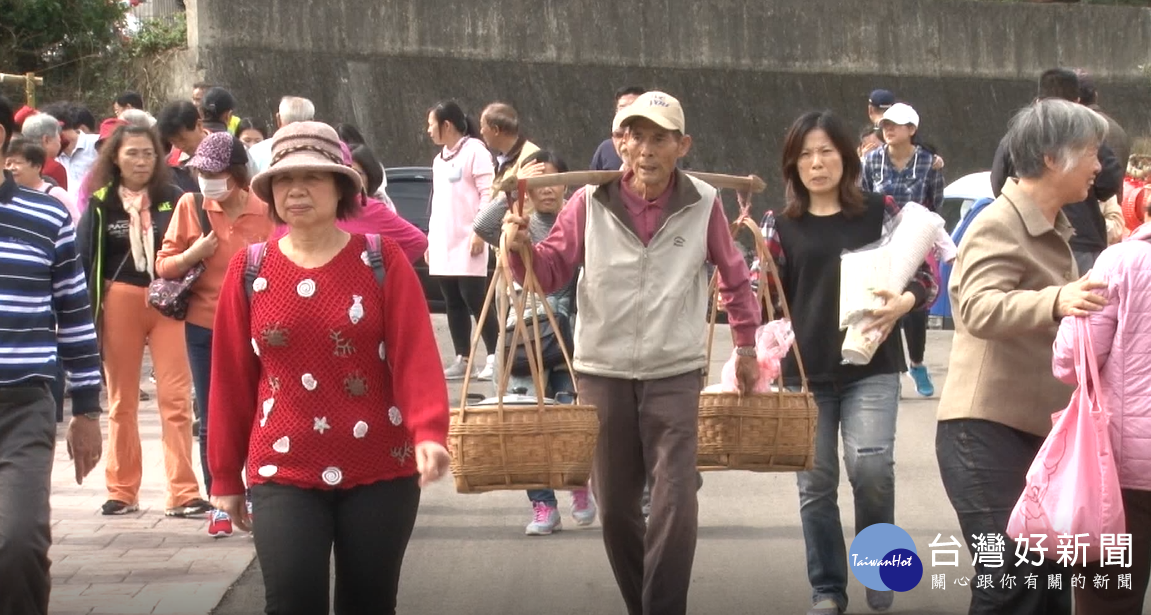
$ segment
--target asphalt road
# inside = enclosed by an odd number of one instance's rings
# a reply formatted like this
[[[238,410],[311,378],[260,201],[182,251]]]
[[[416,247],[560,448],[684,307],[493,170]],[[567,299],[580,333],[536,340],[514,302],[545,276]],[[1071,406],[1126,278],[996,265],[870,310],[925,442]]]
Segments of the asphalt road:
[[[571,496],[559,494],[566,529],[549,537],[526,537],[523,532],[531,511],[524,492],[459,495],[448,480],[425,491],[416,529],[407,554],[399,596],[398,612],[408,614],[547,615],[620,614],[625,612],[605,555],[598,523],[577,529],[568,512]],[[690,598],[693,615],[804,614],[811,604],[794,474],[707,473],[700,495],[700,530]],[[960,576],[972,576],[969,556],[962,550],[958,567],[932,567],[929,545],[938,534],[960,537],[958,523],[940,482],[934,451],[936,401],[920,398],[906,378],[897,429],[896,468],[896,523],[911,534],[924,565],[924,579],[915,589],[897,595],[891,613],[927,615],[967,612],[969,589],[953,584]],[[220,615],[263,613],[263,589],[257,564],[253,564],[214,612]],[[926,361],[935,378],[937,392],[942,390],[950,348],[951,332],[931,331]],[[848,542],[855,534],[851,490],[845,475],[841,480],[840,496],[842,520]],[[850,583],[850,613],[867,613],[863,587],[853,578]],[[443,357],[451,353],[444,317],[434,317]],[[715,375],[731,351],[717,342]],[[946,574],[946,589],[931,589],[932,574]],[[460,384],[452,385],[453,402],[458,399]],[[715,339],[730,343],[725,329]]]

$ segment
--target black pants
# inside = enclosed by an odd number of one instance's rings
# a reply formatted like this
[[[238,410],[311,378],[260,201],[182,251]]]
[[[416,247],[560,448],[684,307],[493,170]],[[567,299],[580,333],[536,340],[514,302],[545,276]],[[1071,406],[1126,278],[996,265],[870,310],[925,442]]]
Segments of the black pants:
[[[347,489],[311,490],[271,483],[252,486],[254,539],[265,585],[266,615],[329,615],[329,566],[333,548],[335,552],[335,615],[394,615],[402,562],[416,519],[420,496],[416,476]]]
[[[472,317],[478,320],[481,314],[487,290],[488,278],[475,276],[443,276],[438,278],[444,301],[449,330],[456,355],[467,357],[471,351]],[[489,354],[496,354],[498,335],[498,326],[495,309],[490,309],[485,322],[480,323],[482,337]]]
[[[975,543],[971,536],[997,534],[1005,537],[1004,565],[1000,567],[989,566],[982,561],[975,565],[975,575],[992,575],[993,588],[978,588],[971,582],[970,615],[1071,615],[1070,569],[1045,558],[1041,564],[1020,563],[1015,565],[1016,544],[1006,533],[1009,517],[1025,486],[1027,472],[1044,439],[997,423],[974,419],[960,419],[940,422],[937,427],[936,452],[943,484],[950,501],[957,514],[962,534],[958,539],[967,543],[970,555],[975,558]],[[1001,576],[1011,574],[1017,580],[1014,588],[1003,587]],[[1049,589],[1049,575],[1061,576],[1061,589]],[[1024,579],[1031,574],[1037,575],[1037,586],[1033,589],[1027,587]],[[1041,547],[1053,554],[1058,542],[1047,539]],[[1030,563],[1036,561],[1040,556],[1033,552],[1026,554]],[[945,536],[939,540],[946,542],[951,539]]]
[[[52,395],[55,402],[55,419],[57,423],[62,423],[64,419],[64,407],[66,395],[66,377],[62,362],[58,357],[56,378],[50,386]]]
[[[1131,535],[1130,567],[1113,567],[1101,568],[1099,562],[1076,566],[1075,573],[1086,576],[1086,585],[1074,588],[1076,615],[1141,615],[1144,611],[1144,603],[1151,575],[1151,491],[1128,489],[1122,489],[1122,495],[1127,532]],[[1118,577],[1123,574],[1131,574],[1131,585],[1129,589],[1120,586]],[[1095,587],[1094,576],[1102,574],[1107,580],[1103,587]]]
[[[925,354],[928,313],[926,309],[915,309],[905,315],[900,321],[903,329],[908,350],[909,359],[913,365],[923,364]]]
[[[24,386],[0,387],[0,615],[47,615],[51,583],[48,553],[51,542],[50,517],[50,487],[55,448],[54,400],[47,382]]]

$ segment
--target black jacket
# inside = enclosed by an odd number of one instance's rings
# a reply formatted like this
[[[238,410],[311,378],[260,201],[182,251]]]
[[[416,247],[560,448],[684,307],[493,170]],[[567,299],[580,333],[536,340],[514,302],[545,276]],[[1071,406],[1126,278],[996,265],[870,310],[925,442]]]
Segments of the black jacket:
[[[1098,155],[1102,167],[1086,200],[1067,205],[1062,209],[1075,231],[1069,243],[1074,252],[1087,252],[1097,254],[1103,251],[1108,246],[1106,224],[1099,204],[1118,194],[1124,178],[1125,170],[1109,147],[1101,144]],[[1008,152],[1005,137],[997,148],[991,171],[991,182],[993,193],[997,199],[1008,178],[1014,176],[1015,171]]]
[[[76,234],[77,251],[86,275],[94,320],[98,319],[102,308],[104,284],[104,242],[107,224],[104,212],[113,208],[123,208],[118,193],[118,183],[114,181],[106,187],[94,191],[78,224]],[[175,207],[183,193],[175,184],[152,188],[149,197],[151,204],[150,208],[154,231],[155,251],[159,252],[165,235],[174,213]],[[113,263],[108,266],[115,268],[117,264]]]

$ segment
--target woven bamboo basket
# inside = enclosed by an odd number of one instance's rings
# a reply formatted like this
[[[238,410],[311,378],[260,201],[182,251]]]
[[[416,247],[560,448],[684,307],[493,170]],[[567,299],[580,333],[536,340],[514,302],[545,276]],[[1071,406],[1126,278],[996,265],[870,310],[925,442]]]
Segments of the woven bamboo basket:
[[[775,383],[776,392],[744,394],[721,392],[703,392],[700,397],[697,466],[702,471],[739,470],[758,472],[793,472],[809,470],[814,466],[816,428],[818,409],[808,384],[798,345],[793,343],[792,348],[801,377],[800,391],[789,391],[784,385],[782,373]],[[745,228],[754,235],[757,254],[760,266],[757,301],[766,307],[769,320],[775,320],[775,309],[771,300],[769,283],[774,284],[779,296],[783,317],[790,320],[790,313],[773,259],[766,249],[763,235],[758,227],[749,217],[749,205],[741,195],[741,215],[732,225],[732,235]],[[710,368],[717,312],[720,306],[716,275],[712,280],[712,295],[715,308],[711,310],[707,348],[708,364]]]
[[[479,327],[475,331],[460,406],[451,411],[448,438],[452,470],[457,491],[464,494],[508,490],[586,488],[600,425],[595,406],[579,404],[578,385],[574,404],[544,404],[546,386],[542,377],[542,349],[539,328],[518,318],[509,343],[505,343],[505,327],[501,325],[497,352],[496,405],[486,406],[468,405],[468,392],[476,348],[479,344]],[[496,309],[501,318],[512,309],[522,316],[526,306],[534,315],[538,297],[554,331],[559,331],[554,315],[532,271],[531,250],[526,248],[519,253],[527,269],[522,294],[515,291],[507,244],[511,230],[505,230],[498,253],[498,267],[488,292],[480,319],[482,323],[491,309]],[[517,345],[524,340],[537,403],[530,405],[504,404],[511,371],[511,358]],[[568,348],[560,336],[559,341],[566,367],[575,379]],[[516,206],[522,210],[522,197]]]

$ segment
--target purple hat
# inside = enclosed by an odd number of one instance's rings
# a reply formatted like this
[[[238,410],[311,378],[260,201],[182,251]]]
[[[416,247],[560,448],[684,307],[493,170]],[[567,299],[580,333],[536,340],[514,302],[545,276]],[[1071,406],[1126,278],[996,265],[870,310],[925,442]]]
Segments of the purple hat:
[[[191,168],[210,173],[216,173],[224,171],[234,165],[247,165],[248,157],[243,143],[227,132],[218,132],[206,136],[197,148],[194,156],[186,165]]]

